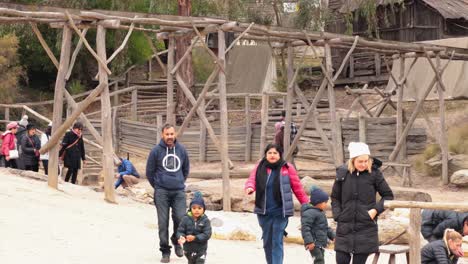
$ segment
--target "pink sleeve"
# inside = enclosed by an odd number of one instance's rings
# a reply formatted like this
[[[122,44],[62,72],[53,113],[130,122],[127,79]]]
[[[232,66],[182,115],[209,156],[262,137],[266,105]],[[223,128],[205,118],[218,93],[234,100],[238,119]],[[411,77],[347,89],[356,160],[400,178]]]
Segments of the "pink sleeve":
[[[244,189],[251,188],[255,191],[256,189],[256,172],[259,165],[259,163],[257,163],[257,164],[253,170],[252,170],[248,179],[245,184],[245,185]]]
[[[4,138],[2,144],[1,150],[1,154],[5,156],[9,156],[9,152],[10,138],[11,138],[9,134],[6,134]]]
[[[309,199],[303,188],[299,178],[297,174],[297,172],[293,165],[288,163],[289,166],[288,171],[292,190],[297,198],[301,204],[305,204],[308,203]]]

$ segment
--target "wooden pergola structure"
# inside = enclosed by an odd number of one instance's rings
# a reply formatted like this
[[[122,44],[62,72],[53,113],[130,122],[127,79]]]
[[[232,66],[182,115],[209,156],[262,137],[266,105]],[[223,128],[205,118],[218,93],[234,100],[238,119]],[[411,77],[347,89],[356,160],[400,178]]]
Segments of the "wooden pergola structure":
[[[320,99],[327,93],[332,131],[331,141],[324,135],[322,139],[331,152],[336,165],[344,163],[340,121],[336,112],[334,85],[354,50],[377,51],[403,64],[399,76],[392,76],[397,85],[395,91],[397,95],[397,143],[388,160],[393,161],[401,161],[404,157],[405,144],[407,135],[423,105],[424,100],[436,84],[439,96],[441,130],[439,142],[442,150],[444,182],[448,182],[447,168],[448,158],[447,136],[445,132],[444,87],[441,77],[450,60],[468,60],[468,50],[433,45],[382,41],[372,41],[361,38],[324,32],[314,32],[280,28],[274,28],[219,19],[154,15],[98,10],[93,11],[75,10],[47,7],[34,7],[12,4],[0,4],[0,23],[29,23],[49,56],[58,69],[55,88],[53,119],[53,134],[48,143],[40,149],[41,154],[50,151],[49,186],[57,189],[58,141],[80,115],[103,150],[103,161],[105,200],[115,202],[113,183],[113,154],[111,109],[108,78],[111,73],[108,65],[124,47],[132,31],[139,30],[157,34],[158,38],[165,38],[169,40],[167,71],[167,107],[166,122],[175,124],[174,82],[176,82],[193,106],[177,133],[181,135],[196,112],[219,152],[222,162],[223,192],[223,209],[229,211],[231,207],[230,198],[229,171],[232,166],[228,153],[228,117],[226,83],[226,55],[235,45],[242,38],[265,42],[273,48],[288,48],[288,78],[286,108],[286,125],[291,122],[292,103],[295,97],[299,98],[302,104],[308,110],[293,142],[289,142],[290,126],[285,125],[285,159],[290,158],[306,126],[306,122],[312,118],[319,125],[316,109]],[[425,58],[430,62],[436,75],[426,90],[425,96],[417,100],[416,107],[408,121],[404,121],[402,102],[405,80],[412,67],[405,70],[404,59],[410,57]],[[313,99],[310,103],[296,84],[300,65],[293,66],[294,46],[305,46],[315,52],[317,47],[323,47],[325,51],[324,62],[320,65],[325,77]],[[98,79],[100,84],[83,100],[76,103],[71,95],[66,91],[65,86],[77,55],[83,44],[99,65]],[[179,68],[197,42],[201,43],[216,65],[198,97],[194,96],[181,77]],[[218,81],[216,92],[210,91],[211,97],[215,94],[219,97],[221,130],[219,139],[205,115],[203,102],[216,77]],[[63,30],[60,58],[56,59],[37,28],[37,23],[43,23]],[[81,113],[100,95],[101,108],[102,136],[98,133]],[[107,30],[128,30],[127,36],[120,46],[111,56],[107,57],[105,38]],[[192,44],[179,61],[175,61],[175,39],[182,36],[192,36]],[[268,93],[262,93],[262,129],[260,150],[266,146],[266,129],[268,118]],[[348,49],[347,55],[336,71],[332,68],[331,48]],[[218,54],[214,53],[203,40],[207,33],[218,33]],[[89,28],[97,28],[96,49],[90,46],[85,35]],[[63,104],[64,96],[73,110],[66,120],[62,122]],[[225,32],[234,32],[238,36],[228,48],[225,44]],[[74,34],[80,38],[71,57],[72,44],[71,39]],[[160,27],[156,30],[144,27],[149,25]],[[319,134],[325,134],[318,125]],[[440,59],[449,60],[443,65]],[[435,57],[436,63],[431,62]]]

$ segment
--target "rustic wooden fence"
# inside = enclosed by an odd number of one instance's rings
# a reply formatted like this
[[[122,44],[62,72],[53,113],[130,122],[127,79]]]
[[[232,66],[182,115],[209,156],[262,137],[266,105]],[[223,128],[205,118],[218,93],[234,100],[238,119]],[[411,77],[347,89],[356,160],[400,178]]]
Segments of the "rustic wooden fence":
[[[365,118],[353,118],[341,119],[341,132],[344,152],[347,159],[348,155],[347,147],[350,141],[363,141],[368,143],[373,156],[386,162],[396,142],[396,118]],[[117,133],[120,151],[143,157],[147,156],[152,147],[160,141],[160,130],[157,125],[139,122],[120,118]],[[229,126],[229,156],[232,161],[251,161],[260,158],[260,124],[252,124],[248,133],[246,126]],[[185,145],[191,159],[211,162],[220,160],[220,156],[214,144],[206,134],[200,132],[200,126],[196,124],[188,128],[178,140]],[[317,130],[313,122],[308,122],[306,129],[300,140],[298,158],[309,160],[317,160],[333,164],[332,156],[321,135]],[[414,128],[409,133],[407,145],[408,154],[415,154],[420,153],[424,150],[426,142],[426,134],[424,129]],[[320,117],[320,125],[325,136],[331,141],[330,121]],[[274,122],[270,122],[267,128],[267,142],[272,142],[274,134]],[[215,132],[218,136],[220,132],[219,124],[212,123]]]

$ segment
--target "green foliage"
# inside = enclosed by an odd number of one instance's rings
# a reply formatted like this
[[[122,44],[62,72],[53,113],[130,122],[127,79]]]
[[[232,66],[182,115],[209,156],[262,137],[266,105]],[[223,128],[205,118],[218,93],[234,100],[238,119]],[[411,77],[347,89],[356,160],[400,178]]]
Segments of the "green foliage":
[[[247,12],[247,21],[250,22],[254,22],[255,24],[264,25],[268,26],[273,24],[273,17],[270,15],[266,14],[262,14],[258,12],[259,11],[253,9],[249,9]]]
[[[22,72],[21,68],[18,64],[18,58],[17,54],[18,46],[18,39],[13,34],[9,34],[4,36],[0,38],[0,97],[3,103],[12,103],[15,99],[17,92],[17,88],[18,80]]]
[[[86,91],[86,87],[84,85],[83,86],[79,80],[74,80],[69,84],[68,91],[71,92],[69,93],[73,95],[82,93]]]
[[[202,48],[197,47],[193,49],[192,54],[192,62],[193,66],[194,76],[195,83],[205,83],[211,73],[214,69],[215,65],[214,65],[212,57],[208,54],[206,50]]]
[[[128,47],[127,53],[129,57],[131,62],[137,64],[142,64],[148,60],[152,55],[153,53],[150,45],[148,40],[145,36],[143,32],[133,32],[129,42]]]
[[[302,29],[308,29],[316,31],[322,30],[325,24],[331,21],[333,17],[331,12],[327,9],[320,6],[320,1],[314,0],[300,0],[298,3],[298,11],[294,20],[295,26]]]

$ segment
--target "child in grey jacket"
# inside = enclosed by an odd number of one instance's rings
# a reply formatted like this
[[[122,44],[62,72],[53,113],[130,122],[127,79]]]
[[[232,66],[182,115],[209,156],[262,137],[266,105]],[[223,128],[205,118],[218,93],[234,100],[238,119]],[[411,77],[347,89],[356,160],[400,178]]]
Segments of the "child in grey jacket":
[[[196,192],[190,204],[190,208],[186,215],[182,219],[178,227],[177,232],[178,243],[183,246],[184,252],[189,264],[201,264],[205,263],[207,249],[207,245],[212,233],[210,220],[208,218],[205,214],[205,204],[201,192]]]
[[[301,231],[305,247],[310,253],[314,259],[314,264],[321,264],[325,263],[324,256],[324,249],[328,243],[328,239],[334,240],[335,234],[333,230],[328,225],[327,219],[324,210],[328,207],[327,203],[329,199],[328,194],[316,186],[312,186],[310,193],[310,204],[304,204],[301,209]]]

